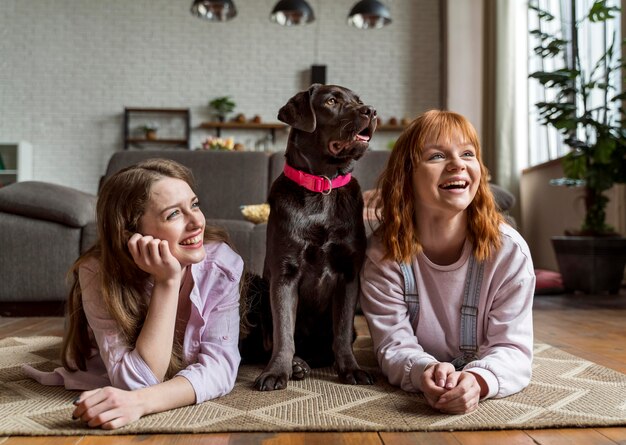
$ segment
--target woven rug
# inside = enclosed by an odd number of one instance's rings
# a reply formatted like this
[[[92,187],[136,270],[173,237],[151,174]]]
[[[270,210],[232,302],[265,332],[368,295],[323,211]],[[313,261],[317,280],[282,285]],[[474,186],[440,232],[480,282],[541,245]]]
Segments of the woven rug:
[[[112,432],[90,429],[77,421],[71,421],[72,401],[78,393],[58,387],[46,387],[26,378],[19,365],[27,362],[42,370],[51,370],[59,366],[60,337],[26,337],[0,339],[0,435],[64,435],[280,431],[412,431],[518,429],[561,427],[585,427],[626,425],[626,375],[587,361],[545,344],[536,344],[532,382],[526,390],[507,398],[482,402],[477,411],[464,415],[444,415],[431,409],[421,395],[407,393],[388,384],[376,366],[369,337],[358,337],[354,350],[360,364],[377,375],[376,385],[370,386],[352,386],[340,384],[330,368],[314,370],[311,377],[301,381],[291,381],[285,391],[259,392],[252,389],[252,384],[262,367],[242,366],[234,391],[227,396],[198,405],[181,408],[145,417],[126,427]]]

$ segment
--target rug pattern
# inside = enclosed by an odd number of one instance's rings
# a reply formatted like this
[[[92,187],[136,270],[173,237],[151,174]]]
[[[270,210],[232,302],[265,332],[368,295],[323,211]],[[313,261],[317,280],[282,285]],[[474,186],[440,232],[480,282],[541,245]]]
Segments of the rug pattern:
[[[122,429],[112,432],[91,429],[71,419],[72,400],[79,394],[59,387],[45,387],[25,377],[19,365],[27,363],[43,370],[50,370],[59,366],[60,337],[26,337],[0,339],[0,435],[47,435],[124,434],[278,431],[431,431],[610,426],[626,425],[626,375],[587,361],[545,344],[536,344],[532,382],[526,390],[507,398],[482,402],[477,411],[466,415],[445,415],[432,410],[421,395],[408,393],[387,384],[376,365],[369,337],[359,337],[355,345],[355,353],[360,364],[377,376],[376,384],[372,386],[352,386],[340,384],[331,368],[314,370],[311,377],[301,381],[290,381],[287,390],[261,393],[252,389],[252,384],[262,368],[255,366],[242,366],[233,392],[227,396],[200,404],[145,417]]]

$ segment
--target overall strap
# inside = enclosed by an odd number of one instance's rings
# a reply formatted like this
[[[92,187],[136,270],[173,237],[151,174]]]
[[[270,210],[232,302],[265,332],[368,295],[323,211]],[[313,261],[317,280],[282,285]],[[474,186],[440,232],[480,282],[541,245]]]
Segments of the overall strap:
[[[404,301],[406,302],[408,310],[410,323],[414,328],[416,327],[417,319],[419,312],[419,298],[416,286],[415,276],[410,262],[399,262],[400,267],[403,275],[404,283]]]
[[[478,306],[484,268],[484,262],[477,263],[473,255],[469,259],[468,268],[465,285],[463,302],[461,308],[461,315],[460,338],[459,348],[463,355],[456,358],[452,363],[457,370],[462,369],[469,362],[477,359],[478,346],[477,343],[477,322]]]
[[[470,256],[464,290],[464,295],[460,313],[461,322],[460,331],[460,350],[462,354],[451,362],[457,370],[462,369],[469,362],[477,359],[478,346],[477,343],[477,324],[478,306],[484,269],[484,262],[477,263],[473,255]],[[417,319],[419,312],[419,296],[417,290],[416,281],[413,269],[410,263],[399,262],[404,281],[404,301],[406,302],[411,325],[416,328]]]

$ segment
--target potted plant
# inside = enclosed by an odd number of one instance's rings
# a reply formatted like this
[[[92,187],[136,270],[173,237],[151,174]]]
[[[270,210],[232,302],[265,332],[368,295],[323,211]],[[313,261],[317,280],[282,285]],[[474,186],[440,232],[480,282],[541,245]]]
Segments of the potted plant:
[[[571,151],[561,159],[565,176],[551,184],[584,187],[585,215],[581,229],[566,232],[565,236],[553,237],[552,242],[566,290],[590,293],[604,292],[617,293],[624,275],[624,266],[626,262],[626,238],[622,237],[606,224],[607,191],[617,183],[626,183],[626,132],[623,127],[621,102],[626,98],[626,93],[618,91],[624,83],[620,70],[623,66],[615,36],[590,71],[583,69],[580,61],[578,32],[583,22],[601,26],[615,20],[618,7],[609,5],[606,0],[596,0],[582,18],[576,17],[576,0],[571,0],[572,20],[559,28],[569,29],[568,36],[543,31],[555,17],[533,4],[529,5],[538,15],[540,29],[530,31],[540,44],[533,51],[543,58],[563,57],[564,67],[550,71],[539,71],[529,74],[553,94],[553,98],[536,104],[542,124],[558,129]]]
[[[217,97],[213,99],[209,102],[209,106],[217,117],[220,122],[224,122],[228,114],[234,111],[236,105],[234,101],[233,102],[229,96],[225,96],[221,97]]]
[[[157,139],[157,132],[159,128],[158,124],[154,122],[150,122],[145,124],[140,127],[140,132],[141,130],[144,134],[146,139],[150,140],[154,140]]]

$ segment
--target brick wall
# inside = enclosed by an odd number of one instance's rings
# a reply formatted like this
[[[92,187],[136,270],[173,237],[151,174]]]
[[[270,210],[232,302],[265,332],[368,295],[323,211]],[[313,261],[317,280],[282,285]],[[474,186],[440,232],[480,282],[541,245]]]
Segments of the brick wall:
[[[395,22],[381,30],[357,30],[346,25],[347,13],[356,0],[309,0],[318,20],[304,27],[284,28],[269,22],[269,13],[277,0],[235,0],[239,13],[235,19],[226,23],[208,23],[189,14],[191,1],[155,0],[3,0],[0,4],[0,142],[30,141],[34,148],[34,179],[71,186],[94,193],[111,153],[122,148],[122,111],[125,106],[191,108],[192,127],[209,118],[208,101],[215,96],[231,95],[237,103],[237,111],[249,116],[257,114],[265,121],[276,121],[277,110],[296,92],[308,86],[310,65],[327,64],[327,82],[345,85],[359,93],[364,101],[375,106],[383,117],[412,117],[427,109],[440,106],[440,60],[441,54],[439,0],[386,0]],[[380,132],[373,140],[374,148],[383,149],[396,134]],[[251,133],[233,134],[241,142],[252,144],[264,134]],[[192,133],[192,146],[196,147],[209,132],[195,128]],[[283,150],[285,139],[282,135],[272,149]]]

